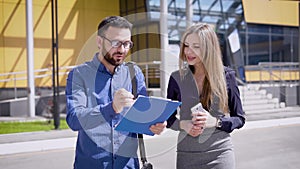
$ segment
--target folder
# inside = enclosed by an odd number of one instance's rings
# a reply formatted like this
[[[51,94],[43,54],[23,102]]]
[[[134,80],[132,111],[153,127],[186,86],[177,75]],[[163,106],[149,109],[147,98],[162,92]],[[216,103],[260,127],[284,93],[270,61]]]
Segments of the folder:
[[[161,123],[167,120],[181,104],[181,102],[169,100],[164,98],[156,97],[138,96],[138,97],[133,105],[128,109],[126,113],[124,113],[123,117],[120,121],[115,128],[115,130],[121,131],[125,131],[135,133],[145,134],[150,135],[154,135],[154,133],[149,130],[150,126],[157,123]]]

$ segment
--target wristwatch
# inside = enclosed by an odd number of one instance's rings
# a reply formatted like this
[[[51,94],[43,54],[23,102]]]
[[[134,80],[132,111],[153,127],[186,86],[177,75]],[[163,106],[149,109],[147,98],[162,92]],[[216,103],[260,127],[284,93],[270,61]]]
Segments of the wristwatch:
[[[216,128],[221,128],[222,126],[222,122],[221,118],[217,118],[216,124]]]

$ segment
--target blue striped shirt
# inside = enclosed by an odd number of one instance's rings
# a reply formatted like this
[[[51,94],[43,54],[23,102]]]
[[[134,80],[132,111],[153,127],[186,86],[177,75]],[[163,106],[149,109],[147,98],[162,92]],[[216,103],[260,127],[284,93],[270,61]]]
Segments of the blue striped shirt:
[[[115,125],[119,122],[125,110],[119,114],[115,113],[112,107],[113,96],[114,92],[121,88],[132,91],[132,87],[130,75],[128,67],[124,63],[115,68],[115,73],[111,74],[105,66],[98,59],[96,54],[92,60],[76,67],[72,70],[70,72],[67,79],[66,94],[67,104],[67,122],[70,128],[75,131],[78,131],[78,135],[76,147],[76,153],[74,165],[74,169],[98,169],[103,168],[107,169],[134,168],[139,168],[139,162],[137,156],[137,149],[138,145],[137,138],[135,133],[122,132],[114,130]],[[143,74],[137,65],[134,66],[137,83],[137,93],[143,95],[147,95]]]

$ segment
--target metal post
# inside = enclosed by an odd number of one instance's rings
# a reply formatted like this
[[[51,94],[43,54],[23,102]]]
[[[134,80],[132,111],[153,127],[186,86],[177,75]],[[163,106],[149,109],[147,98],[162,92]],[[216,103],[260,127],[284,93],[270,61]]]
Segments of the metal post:
[[[160,76],[160,80],[161,96],[164,97],[166,96],[167,84],[167,72],[166,67],[167,69],[166,56],[166,52],[168,48],[168,33],[167,18],[168,10],[167,1],[165,0],[160,0],[160,6],[161,10],[160,15],[160,30],[161,48],[161,59],[160,72],[161,70]]]
[[[35,93],[34,74],[34,55],[33,48],[34,50],[33,33],[33,24],[32,5],[32,0],[26,0],[26,26],[27,30],[26,34],[27,44],[27,73],[28,79],[27,81],[28,85],[27,89],[28,95],[28,107],[29,117],[34,117],[35,115]]]
[[[17,99],[17,92],[16,79],[16,74],[14,74],[14,99]],[[29,99],[28,98],[28,100],[29,100]]]
[[[148,70],[149,72],[148,64],[148,62],[145,66],[145,72],[146,82],[146,86],[148,90],[149,84],[149,74]]]
[[[60,88],[59,81],[59,56],[58,51],[59,47],[58,40],[58,13],[57,0],[55,0],[55,33],[56,33],[55,37],[56,56],[56,84],[57,82],[56,87],[57,87],[56,92],[57,92],[56,97],[57,95],[56,104],[56,113],[54,117],[54,123],[55,129],[59,129],[60,123],[60,114],[59,109],[60,97],[59,86]]]
[[[193,7],[192,0],[186,0],[186,28],[188,28],[192,25],[193,19],[192,21],[193,15]]]
[[[298,2],[298,56],[299,68],[298,83],[299,83],[298,90],[298,98],[297,96],[298,100],[298,105],[300,105],[300,2]]]
[[[249,65],[249,43],[247,42],[249,42],[248,27],[248,26],[246,22],[246,27],[245,40],[246,54],[246,65]]]
[[[52,27],[52,64],[53,68],[52,71],[52,75],[53,95],[53,115],[54,125],[55,129],[59,129],[60,122],[59,107],[58,108],[59,98],[59,74],[58,55],[58,37],[57,12],[57,0],[53,0],[51,1],[51,5]]]
[[[269,26],[269,31],[268,35],[269,39],[269,63],[273,62],[272,61],[272,39],[271,26]],[[273,65],[269,64],[268,70],[270,78],[269,82],[269,86],[273,85],[274,84],[273,81],[273,75],[272,66]]]

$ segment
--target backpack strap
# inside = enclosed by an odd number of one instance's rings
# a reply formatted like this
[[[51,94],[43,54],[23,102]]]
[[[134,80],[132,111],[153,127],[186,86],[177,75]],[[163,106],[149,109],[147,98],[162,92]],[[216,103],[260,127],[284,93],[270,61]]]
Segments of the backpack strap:
[[[127,62],[126,65],[128,66],[130,74],[132,85],[132,93],[136,99],[137,96],[137,83],[136,79],[134,65],[136,64],[133,62]],[[145,150],[144,142],[143,138],[143,134],[138,134],[139,147],[140,151],[140,155],[142,163],[144,166],[147,162]]]
[[[137,96],[137,84],[136,79],[134,65],[136,64],[133,62],[127,62],[126,65],[128,66],[130,74],[132,86],[132,93],[136,99]]]

